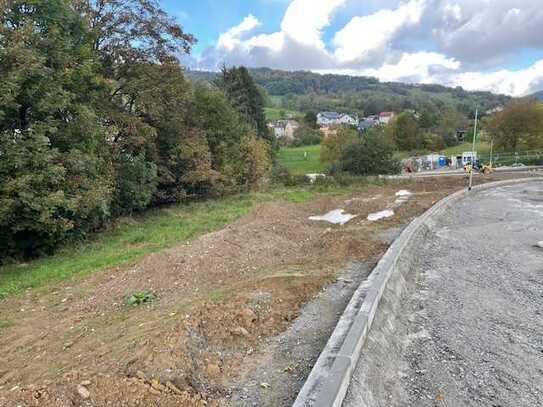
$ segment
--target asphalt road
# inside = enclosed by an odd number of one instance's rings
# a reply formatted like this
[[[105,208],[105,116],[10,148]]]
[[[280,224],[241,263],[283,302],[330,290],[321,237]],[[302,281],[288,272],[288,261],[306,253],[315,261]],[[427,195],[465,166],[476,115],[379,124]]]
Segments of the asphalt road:
[[[405,261],[412,267],[410,288],[398,304],[384,304],[384,312],[377,318],[357,367],[344,403],[345,407],[380,406],[443,406],[528,407],[543,406],[543,249],[533,247],[539,241],[543,241],[543,183],[531,183],[478,192],[463,200],[433,223],[425,237]]]

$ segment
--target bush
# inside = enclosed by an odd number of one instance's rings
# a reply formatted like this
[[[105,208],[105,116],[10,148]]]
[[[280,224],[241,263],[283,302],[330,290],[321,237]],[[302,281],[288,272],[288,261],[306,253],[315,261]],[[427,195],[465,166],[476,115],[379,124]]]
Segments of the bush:
[[[310,127],[303,123],[294,133],[294,139],[290,145],[297,147],[302,146],[317,145],[321,143],[323,137],[322,133],[319,129],[315,129]]]
[[[342,127],[337,130],[336,134],[332,134],[325,139],[322,144],[321,155],[321,161],[333,166],[340,161],[344,151],[347,146],[353,143],[360,138],[358,132],[352,128]]]
[[[343,152],[340,163],[337,168],[344,172],[351,174],[364,176],[371,175],[394,174],[400,173],[401,165],[399,161],[393,158],[393,147],[386,141],[377,134],[370,132],[363,138],[347,146]]]
[[[123,155],[120,160],[120,166],[118,174],[118,182],[115,203],[115,209],[118,214],[129,214],[135,211],[140,211],[148,207],[151,202],[156,189],[158,180],[157,167],[154,163],[146,161],[144,155],[133,156],[127,155]]]

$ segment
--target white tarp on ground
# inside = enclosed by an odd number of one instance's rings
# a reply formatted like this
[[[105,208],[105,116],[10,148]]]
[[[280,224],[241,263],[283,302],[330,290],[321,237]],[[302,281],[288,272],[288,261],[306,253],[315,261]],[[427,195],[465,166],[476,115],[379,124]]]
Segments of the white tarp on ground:
[[[376,221],[381,219],[390,217],[394,216],[394,211],[390,209],[387,209],[382,211],[374,213],[369,214],[367,218],[370,221]]]
[[[320,216],[313,216],[309,218],[310,220],[321,221],[325,221],[334,224],[344,225],[352,219],[357,217],[357,215],[348,214],[342,209],[337,209],[331,211],[324,215]]]
[[[393,205],[392,204],[392,208],[396,208],[400,206],[408,200],[409,200],[413,193],[407,190],[400,190],[395,194],[397,198]],[[381,211],[374,213],[369,214],[367,218],[370,221],[377,221],[381,219],[388,218],[394,216],[394,209],[386,209]]]
[[[401,190],[396,193],[397,198],[398,197],[412,196],[411,195],[413,194],[410,191],[406,190]]]

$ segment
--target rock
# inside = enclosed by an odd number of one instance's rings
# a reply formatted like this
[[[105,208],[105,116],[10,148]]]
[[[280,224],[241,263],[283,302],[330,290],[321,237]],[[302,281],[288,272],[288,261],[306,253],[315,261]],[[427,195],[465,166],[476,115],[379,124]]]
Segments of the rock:
[[[535,247],[542,248],[543,250],[543,241],[540,241],[536,243],[535,246]]]
[[[90,396],[90,392],[86,387],[82,385],[78,385],[77,387],[77,391],[80,396],[84,399],[88,399]]]
[[[141,371],[139,369],[136,373],[136,377],[137,377],[142,380],[146,380],[146,375]]]
[[[260,387],[264,389],[268,389],[272,386],[268,383],[264,382],[260,384]]]
[[[245,337],[249,336],[249,333],[245,328],[241,327],[237,327],[231,331],[232,333],[233,334],[237,336],[241,336]]]
[[[88,386],[92,383],[91,382],[90,380],[85,380],[80,383],[83,386]]]
[[[248,308],[245,308],[241,310],[241,315],[245,323],[249,325],[253,323],[256,319],[256,314],[252,310]]]

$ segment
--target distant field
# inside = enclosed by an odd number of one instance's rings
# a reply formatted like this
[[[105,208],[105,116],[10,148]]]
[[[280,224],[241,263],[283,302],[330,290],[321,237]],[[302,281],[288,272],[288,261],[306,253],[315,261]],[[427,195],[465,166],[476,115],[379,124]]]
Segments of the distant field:
[[[471,142],[465,142],[467,143],[460,144],[456,146],[450,147],[444,150],[444,155],[449,156],[456,155],[460,155],[464,152],[471,151],[473,147]],[[485,142],[476,142],[476,151],[480,154],[490,154],[490,144]]]
[[[268,121],[274,121],[283,119],[298,118],[302,117],[302,113],[300,112],[277,108],[271,108],[267,107],[269,108],[264,108],[266,119]]]
[[[308,146],[283,148],[279,151],[278,158],[279,163],[290,171],[294,175],[303,175],[309,173],[321,173],[326,170],[326,166],[320,162],[320,155],[321,145],[316,145],[314,146]],[[304,152],[307,152],[307,157],[304,157]]]

